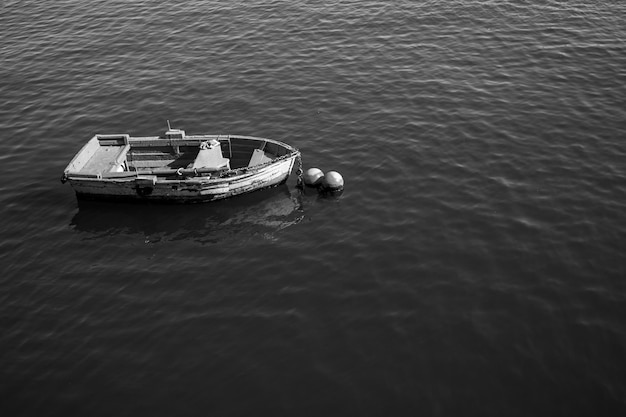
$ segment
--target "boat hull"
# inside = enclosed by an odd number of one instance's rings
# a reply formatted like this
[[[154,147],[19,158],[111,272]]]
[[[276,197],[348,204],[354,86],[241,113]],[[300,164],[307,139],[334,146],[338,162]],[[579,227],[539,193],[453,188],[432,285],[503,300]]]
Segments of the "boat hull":
[[[275,186],[285,182],[291,173],[295,162],[295,156],[271,164],[254,172],[250,172],[225,178],[194,177],[177,180],[166,179],[155,176],[139,176],[132,178],[109,178],[105,179],[69,177],[68,181],[75,191],[78,198],[87,199],[167,202],[178,203],[195,203],[219,200],[262,189]]]
[[[141,137],[135,138],[125,135],[95,135],[75,156],[65,170],[62,180],[70,183],[79,199],[95,199],[189,203],[215,201],[274,186],[285,182],[291,173],[295,163],[300,157],[300,152],[295,148],[276,140],[243,136],[185,136],[184,132],[177,138]]]

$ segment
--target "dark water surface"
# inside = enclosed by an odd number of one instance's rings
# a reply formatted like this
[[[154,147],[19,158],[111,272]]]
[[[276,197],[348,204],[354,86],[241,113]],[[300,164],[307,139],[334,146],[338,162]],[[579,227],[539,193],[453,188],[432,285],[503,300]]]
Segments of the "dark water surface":
[[[301,1],[13,1],[1,2],[0,128],[2,133],[0,200],[0,342],[0,414],[4,416],[345,415],[533,416],[624,415],[626,408],[626,5],[625,1]],[[305,167],[339,170],[346,180],[346,191],[338,198],[322,198],[314,191],[298,192],[293,176],[284,186],[208,205],[168,206],[77,202],[69,185],[58,182],[66,163],[93,133],[162,134],[167,120],[190,133],[228,133],[269,137],[286,141],[302,150]]]

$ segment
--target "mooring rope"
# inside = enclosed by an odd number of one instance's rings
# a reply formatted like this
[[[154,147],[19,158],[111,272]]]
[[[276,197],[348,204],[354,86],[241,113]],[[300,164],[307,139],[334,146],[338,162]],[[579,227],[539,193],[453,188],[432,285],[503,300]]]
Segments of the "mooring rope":
[[[297,157],[296,157],[298,165],[296,172],[298,178],[296,187],[301,189],[302,190],[304,189],[303,184],[303,167],[301,153],[298,151]]]

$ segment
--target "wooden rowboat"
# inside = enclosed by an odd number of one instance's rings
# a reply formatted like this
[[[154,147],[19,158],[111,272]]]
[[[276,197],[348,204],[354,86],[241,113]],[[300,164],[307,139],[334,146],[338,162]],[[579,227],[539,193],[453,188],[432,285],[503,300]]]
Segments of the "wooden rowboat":
[[[297,159],[300,164],[300,152],[294,147],[276,140],[246,136],[224,135],[186,135],[184,130],[170,128],[163,137],[132,137],[127,134],[109,135],[98,134],[91,138],[75,156],[64,170],[62,181],[70,183],[79,198],[132,200],[170,202],[202,202],[222,199],[284,183],[290,174]]]

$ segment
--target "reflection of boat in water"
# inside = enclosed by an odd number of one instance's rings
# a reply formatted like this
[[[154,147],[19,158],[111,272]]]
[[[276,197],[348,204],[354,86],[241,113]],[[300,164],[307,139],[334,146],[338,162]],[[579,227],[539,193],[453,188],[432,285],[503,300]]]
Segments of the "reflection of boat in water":
[[[270,234],[299,222],[303,218],[297,192],[291,193],[286,184],[254,193],[244,195],[236,199],[229,199],[218,202],[209,206],[201,205],[182,206],[178,205],[149,205],[149,211],[146,204],[119,204],[103,201],[78,200],[78,211],[74,216],[70,225],[78,231],[92,234],[96,236],[127,235],[141,235],[143,240],[152,242],[188,239],[208,243],[218,243],[233,237],[241,237]]]

